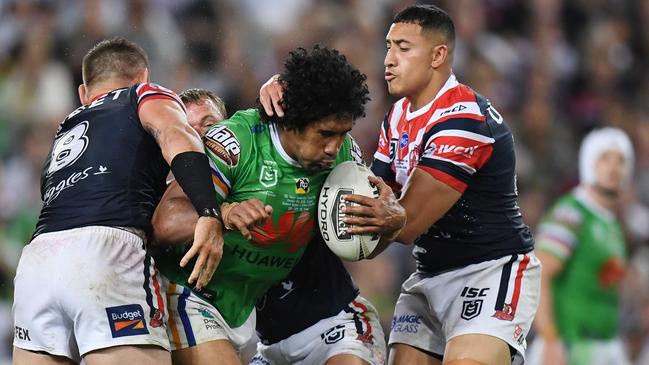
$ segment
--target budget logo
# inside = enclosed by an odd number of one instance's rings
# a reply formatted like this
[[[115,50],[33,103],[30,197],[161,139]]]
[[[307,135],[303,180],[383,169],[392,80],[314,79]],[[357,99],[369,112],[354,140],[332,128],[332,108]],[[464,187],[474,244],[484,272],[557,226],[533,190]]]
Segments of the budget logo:
[[[142,308],[139,304],[133,304],[127,305],[106,308],[106,311],[113,338],[127,336],[146,334],[149,333],[144,320],[144,312]]]

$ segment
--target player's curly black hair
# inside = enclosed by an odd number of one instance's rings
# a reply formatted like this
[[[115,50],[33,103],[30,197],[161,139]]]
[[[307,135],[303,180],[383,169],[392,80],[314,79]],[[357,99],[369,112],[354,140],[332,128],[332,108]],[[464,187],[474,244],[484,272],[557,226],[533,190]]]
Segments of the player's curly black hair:
[[[303,48],[299,48],[291,52],[284,66],[284,72],[279,76],[279,80],[284,90],[281,104],[284,110],[284,117],[278,118],[276,114],[271,117],[267,116],[262,106],[257,106],[263,120],[274,123],[282,128],[294,130],[302,130],[310,124],[330,116],[341,118],[349,117],[353,120],[365,116],[365,105],[369,98],[369,92],[366,83],[366,76],[349,63],[344,55],[340,54],[337,50],[316,45],[309,51]]]

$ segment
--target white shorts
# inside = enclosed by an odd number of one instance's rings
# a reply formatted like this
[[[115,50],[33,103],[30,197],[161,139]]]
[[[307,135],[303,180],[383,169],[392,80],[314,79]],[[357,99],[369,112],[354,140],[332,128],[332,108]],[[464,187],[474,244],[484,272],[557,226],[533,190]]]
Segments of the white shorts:
[[[390,333],[389,344],[400,343],[406,344],[434,354],[443,355],[447,342],[456,336],[468,334],[485,334],[499,338],[506,342],[517,351],[512,364],[519,364],[523,362],[527,336],[539,302],[541,263],[531,252],[524,255],[513,255],[468,266],[430,277],[423,273],[415,272],[402,286],[402,290],[396,305]]]
[[[615,338],[610,340],[581,340],[571,344],[567,350],[567,364],[572,365],[607,365],[611,364],[620,365],[632,365],[629,356],[629,352],[619,338]],[[537,338],[530,345],[526,359],[526,365],[543,365],[543,356],[544,342],[542,338]]]
[[[163,276],[162,280],[167,288],[166,293],[168,304],[168,334],[171,344],[171,351],[195,346],[207,342],[217,340],[226,340],[230,342],[238,353],[242,350],[254,335],[255,323],[255,311],[253,310],[247,321],[239,327],[233,329],[229,326],[215,307],[182,285],[170,282]]]
[[[13,313],[15,327],[14,346],[27,350],[45,352],[53,355],[64,356],[77,361],[89,351],[120,345],[157,345],[169,351],[164,315],[166,303],[161,291],[153,259],[145,252],[143,240],[137,235],[121,229],[106,227],[92,226],[38,235],[29,245],[24,247],[16,273]]]
[[[359,295],[342,311],[338,315],[321,320],[308,328],[281,341],[268,346],[258,343],[257,348],[258,352],[250,361],[250,365],[283,365],[287,364],[300,365],[321,365],[334,355],[347,354],[354,355],[373,365],[380,365],[384,363],[387,356],[385,340],[377,312],[371,303]]]

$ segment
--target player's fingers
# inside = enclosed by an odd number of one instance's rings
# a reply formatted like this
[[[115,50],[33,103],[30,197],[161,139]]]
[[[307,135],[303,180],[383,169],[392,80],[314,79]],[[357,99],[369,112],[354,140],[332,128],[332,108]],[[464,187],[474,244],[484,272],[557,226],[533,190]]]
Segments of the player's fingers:
[[[201,252],[198,256],[193,268],[193,269],[188,280],[188,283],[193,284],[198,279],[205,264],[206,258],[204,252]]]
[[[180,262],[180,267],[185,267],[190,260],[195,256],[199,249],[199,245],[193,244],[188,251],[182,258]]]
[[[282,102],[281,96],[278,95],[277,97],[273,97],[272,100],[273,107],[276,112],[278,117],[283,117],[284,115],[283,109],[281,106],[281,100]]]
[[[246,239],[251,240],[252,238],[251,230],[248,225],[242,225],[239,229],[240,232]]]
[[[273,210],[272,206],[268,205],[267,204],[264,208],[264,209],[268,216],[269,218],[272,215],[273,211]]]
[[[353,194],[349,194],[344,196],[345,200],[349,202],[354,202],[361,205],[366,206],[371,206],[376,202],[374,198],[368,197],[363,195]],[[350,207],[346,207],[347,210]]]
[[[269,116],[273,116],[274,115],[272,106],[272,102],[270,101],[270,97],[267,93],[267,91],[263,87],[260,91],[260,95],[259,99],[261,104],[264,109],[265,113]]]
[[[343,211],[344,213],[347,217],[352,216],[354,216],[375,217],[376,215],[373,208],[371,207],[362,206],[358,205],[360,206],[348,206],[344,207]]]
[[[343,221],[346,225],[351,226],[379,226],[380,224],[380,220],[373,217],[363,217],[357,216],[349,217],[350,216],[343,218]]]
[[[392,194],[392,189],[384,182],[382,178],[374,176],[368,176],[369,181],[377,187],[379,191],[379,198],[386,198],[390,197],[393,193]]]
[[[374,226],[355,226],[347,229],[347,233],[351,235],[358,235],[367,234],[380,233],[382,232],[380,227]]]
[[[202,270],[198,279],[198,285],[203,286],[207,285],[211,279],[221,258],[222,254],[222,250],[218,250],[217,248],[213,248],[207,258],[206,264],[203,270]]]

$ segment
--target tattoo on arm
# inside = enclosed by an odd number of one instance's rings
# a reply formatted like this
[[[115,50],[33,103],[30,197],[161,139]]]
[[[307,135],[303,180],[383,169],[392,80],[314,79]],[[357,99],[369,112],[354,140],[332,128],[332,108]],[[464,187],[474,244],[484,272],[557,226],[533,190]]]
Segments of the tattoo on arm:
[[[156,141],[159,145],[160,140],[159,139],[160,133],[161,133],[159,129],[155,128],[153,125],[143,122],[142,123],[142,124],[144,128]]]

